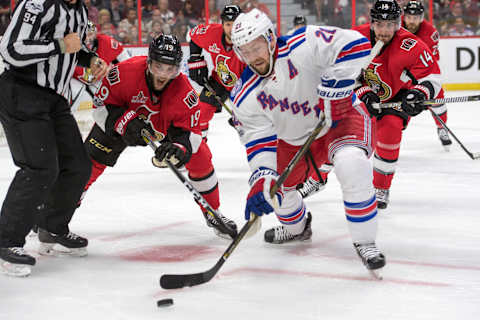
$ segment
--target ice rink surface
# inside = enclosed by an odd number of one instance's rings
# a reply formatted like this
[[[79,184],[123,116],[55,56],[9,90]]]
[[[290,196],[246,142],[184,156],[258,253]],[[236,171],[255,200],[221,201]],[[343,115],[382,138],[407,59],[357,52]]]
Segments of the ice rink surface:
[[[432,116],[425,112],[412,120],[404,135],[398,167],[391,191],[391,201],[387,210],[380,211],[377,244],[388,257],[382,281],[372,280],[354,251],[347,228],[339,185],[333,172],[324,191],[307,199],[306,203],[313,216],[313,242],[271,246],[263,242],[263,231],[278,223],[273,215],[264,217],[262,231],[252,238],[242,241],[214,279],[205,285],[170,291],[159,288],[159,277],[165,273],[188,273],[205,271],[215,264],[230,242],[219,238],[209,229],[191,195],[169,169],[157,169],[150,164],[151,148],[129,148],[120,158],[116,167],[108,169],[91,188],[71,224],[72,231],[89,238],[89,255],[85,258],[39,257],[30,278],[10,278],[0,274],[0,320],[106,319],[110,320],[189,319],[201,320],[274,319],[284,320],[323,319],[367,320],[376,319],[454,319],[471,320],[480,318],[480,160],[472,161],[455,142],[447,154],[440,145]],[[242,226],[249,171],[244,150],[235,132],[227,123],[227,114],[216,114],[208,136],[221,191],[221,211]],[[449,105],[448,125],[470,151],[480,152],[480,102]],[[0,148],[0,198],[3,199],[15,170],[6,146]],[[176,304],[167,308],[157,308],[156,299],[173,298]],[[37,256],[37,241],[29,238],[25,249]],[[449,96],[479,94],[475,92],[451,92]]]

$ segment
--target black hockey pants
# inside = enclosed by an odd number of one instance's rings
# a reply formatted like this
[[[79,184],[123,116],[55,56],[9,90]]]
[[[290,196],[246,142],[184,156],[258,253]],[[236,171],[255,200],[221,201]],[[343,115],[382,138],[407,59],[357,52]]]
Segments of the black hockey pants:
[[[52,91],[17,79],[7,71],[0,76],[0,119],[3,126],[14,163],[19,167],[10,185],[0,213],[0,247],[23,247],[27,235],[35,220],[40,227],[57,234],[64,234],[69,231],[68,225],[76,208],[84,187],[90,175],[91,163],[83,145],[81,136],[77,124],[70,111],[70,106],[64,98]]]

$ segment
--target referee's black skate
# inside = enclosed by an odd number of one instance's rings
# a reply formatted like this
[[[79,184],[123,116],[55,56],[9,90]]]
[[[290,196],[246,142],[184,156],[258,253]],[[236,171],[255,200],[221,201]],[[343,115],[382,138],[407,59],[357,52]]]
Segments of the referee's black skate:
[[[229,234],[224,232],[219,228],[219,224],[212,215],[208,214],[207,212],[203,212],[204,217],[206,221],[207,226],[213,228],[214,231],[216,235],[222,238],[231,240],[232,238]],[[232,220],[222,215],[221,213],[217,212],[217,213],[219,217],[226,225],[237,233],[237,227],[236,223]]]
[[[39,254],[44,255],[51,255],[55,256],[60,255],[67,255],[79,257],[87,256],[87,253],[88,240],[71,232],[61,235],[57,235],[49,232],[43,229],[39,228],[38,231],[38,236],[40,243]]]
[[[311,239],[312,234],[311,223],[312,217],[310,212],[307,212],[306,224],[302,233],[295,235],[291,233],[282,225],[277,226],[266,231],[264,237],[265,242],[276,244],[281,244],[286,242],[299,241],[306,241]]]
[[[10,247],[8,248],[0,248],[0,272],[4,273],[11,276],[24,277],[30,275],[31,271],[31,266],[35,265],[36,259],[30,255],[21,247]]]

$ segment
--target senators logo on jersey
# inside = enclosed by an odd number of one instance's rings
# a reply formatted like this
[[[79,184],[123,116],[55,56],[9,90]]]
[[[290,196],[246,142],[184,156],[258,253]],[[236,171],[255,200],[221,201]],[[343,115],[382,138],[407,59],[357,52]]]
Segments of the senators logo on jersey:
[[[152,117],[161,112],[157,111],[154,111],[150,109],[147,105],[143,104],[136,109],[136,113],[139,114],[139,118],[151,124],[151,125],[155,132],[155,140],[157,141],[161,141],[165,138],[165,134],[157,130],[154,125],[154,121],[152,121]]]
[[[226,62],[231,57],[227,57],[222,55],[218,55],[216,59],[216,70],[218,77],[222,82],[225,87],[233,87],[234,85],[237,80],[237,78],[236,74],[231,71],[228,66]]]
[[[388,84],[383,81],[379,75],[376,70],[381,64],[375,63],[372,62],[369,66],[365,71],[364,76],[366,82],[379,97],[381,101],[387,100],[392,95],[392,90]]]

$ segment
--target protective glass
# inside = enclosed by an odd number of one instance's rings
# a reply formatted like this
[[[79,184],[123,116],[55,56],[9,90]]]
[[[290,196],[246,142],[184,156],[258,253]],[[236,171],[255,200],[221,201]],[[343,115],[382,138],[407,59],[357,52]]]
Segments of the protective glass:
[[[172,79],[179,75],[180,70],[179,66],[167,64],[156,61],[150,61],[148,65],[148,68],[151,73],[157,78],[168,79]]]

